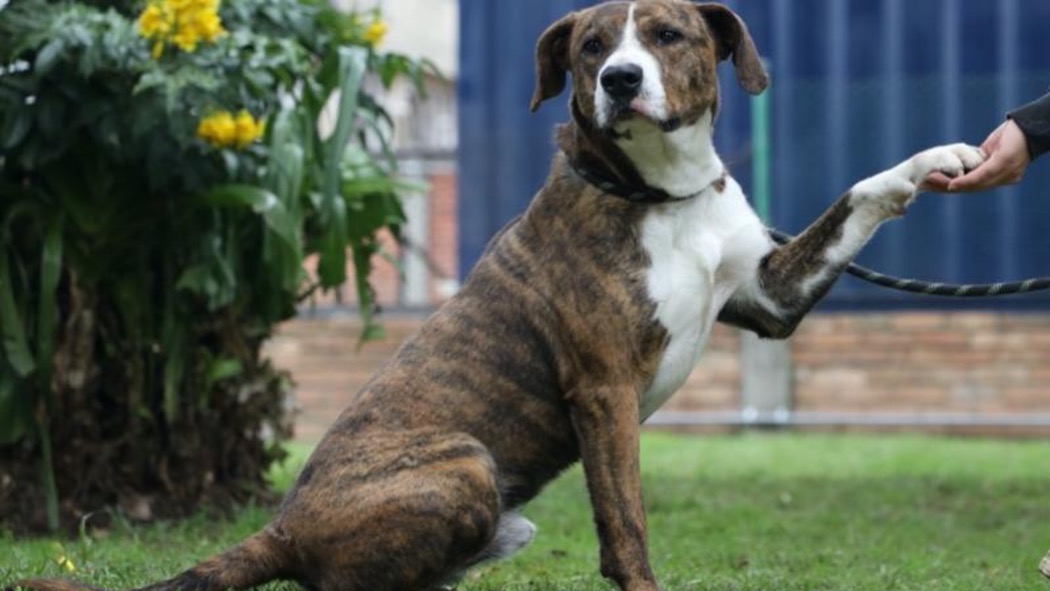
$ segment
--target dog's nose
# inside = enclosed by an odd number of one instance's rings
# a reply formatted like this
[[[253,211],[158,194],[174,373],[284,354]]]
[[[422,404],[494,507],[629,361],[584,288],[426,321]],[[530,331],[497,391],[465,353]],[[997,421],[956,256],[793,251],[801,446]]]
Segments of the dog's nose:
[[[643,72],[640,66],[632,64],[608,66],[601,74],[600,81],[603,88],[611,97],[618,99],[629,99],[638,94],[643,78]]]

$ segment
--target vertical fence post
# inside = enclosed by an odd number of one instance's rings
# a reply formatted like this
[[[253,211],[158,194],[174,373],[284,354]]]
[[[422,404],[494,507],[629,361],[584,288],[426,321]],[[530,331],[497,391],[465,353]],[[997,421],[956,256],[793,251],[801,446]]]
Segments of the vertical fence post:
[[[428,232],[429,218],[428,197],[425,191],[402,194],[403,204],[407,221],[403,231],[409,247],[402,255],[403,279],[401,292],[403,305],[414,308],[426,307],[429,303],[429,274],[426,258],[426,251],[429,241]],[[399,166],[402,177],[413,182],[426,182],[425,168],[422,159],[418,157],[411,157],[402,161]]]
[[[772,341],[762,340],[751,331],[741,331],[741,407],[744,423],[785,423],[789,420],[792,407],[792,372],[789,346],[786,341]],[[752,197],[755,210],[764,223],[770,223],[770,120],[769,91],[751,98],[752,136]]]

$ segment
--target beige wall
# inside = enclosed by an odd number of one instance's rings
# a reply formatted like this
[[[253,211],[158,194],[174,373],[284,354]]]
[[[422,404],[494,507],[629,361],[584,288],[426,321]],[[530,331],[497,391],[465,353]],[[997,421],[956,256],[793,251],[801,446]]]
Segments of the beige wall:
[[[381,46],[384,50],[425,57],[435,62],[446,77],[455,78],[458,70],[458,0],[333,0],[333,5],[345,9],[367,9],[377,6],[382,10],[389,26],[389,31]]]

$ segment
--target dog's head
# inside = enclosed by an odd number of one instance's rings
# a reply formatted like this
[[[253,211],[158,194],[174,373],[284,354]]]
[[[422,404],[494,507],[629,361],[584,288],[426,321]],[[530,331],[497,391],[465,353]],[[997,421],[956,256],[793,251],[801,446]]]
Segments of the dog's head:
[[[568,15],[550,26],[539,39],[536,52],[537,82],[530,109],[536,110],[540,103],[561,93],[566,84],[566,73],[572,73],[574,113],[600,130],[611,131],[620,124],[645,121],[669,131],[694,123],[707,112],[717,110],[718,98],[716,67],[720,61],[732,58],[738,80],[747,93],[758,94],[768,86],[768,78],[747,28],[737,15],[721,4],[697,4],[683,0],[638,0],[634,2],[610,2]]]

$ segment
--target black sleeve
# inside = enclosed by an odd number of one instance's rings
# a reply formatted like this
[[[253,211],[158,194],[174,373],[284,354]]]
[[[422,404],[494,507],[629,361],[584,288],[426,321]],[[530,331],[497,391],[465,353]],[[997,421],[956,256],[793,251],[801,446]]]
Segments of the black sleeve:
[[[1024,133],[1027,141],[1029,154],[1032,160],[1050,150],[1050,92],[1039,99],[1012,111],[1008,114],[1008,118],[1012,119]]]

